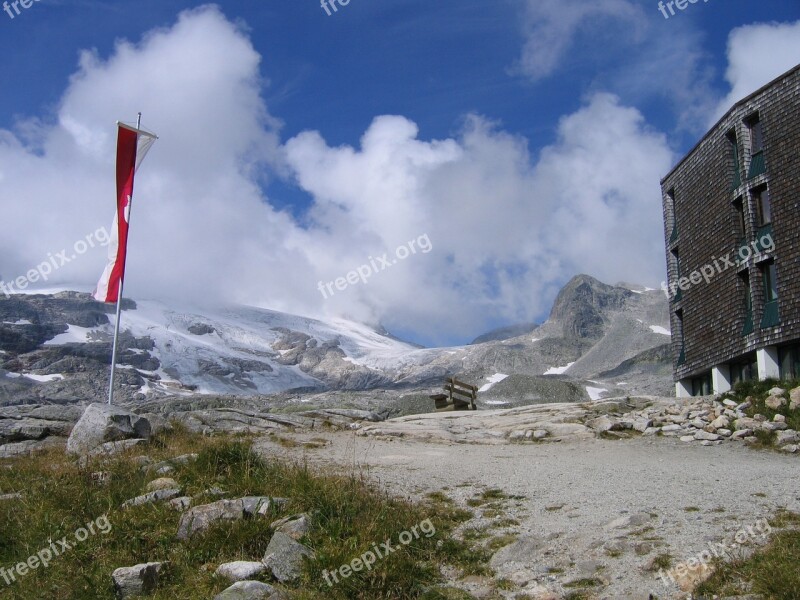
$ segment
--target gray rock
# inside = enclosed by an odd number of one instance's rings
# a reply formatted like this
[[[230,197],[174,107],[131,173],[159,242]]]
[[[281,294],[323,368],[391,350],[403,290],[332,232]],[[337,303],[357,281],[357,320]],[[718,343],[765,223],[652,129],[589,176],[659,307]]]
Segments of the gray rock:
[[[672,425],[667,425],[661,428],[662,433],[676,433],[683,430],[683,426],[676,424],[670,424]]]
[[[797,431],[793,430],[786,430],[777,432],[776,445],[780,446],[784,446],[793,444],[797,444],[800,440],[800,435]]]
[[[544,439],[548,437],[549,433],[547,430],[540,429],[536,429],[538,430],[533,431],[532,437],[536,440],[540,440]]]
[[[771,395],[765,400],[765,405],[770,408],[774,410],[779,410],[787,401],[782,397]]]
[[[192,508],[182,515],[179,525],[177,535],[178,539],[183,540],[189,539],[192,535],[206,530],[218,521],[227,520],[233,521],[243,519],[245,515],[241,500],[221,500],[216,502]]]
[[[788,429],[788,425],[784,422],[766,422],[762,424],[761,428],[765,430],[772,431],[779,431]]]
[[[771,396],[780,396],[784,394],[785,394],[785,390],[781,388],[776,386],[769,390],[768,393]]]
[[[93,403],[87,407],[80,419],[72,430],[67,442],[67,452],[79,455],[84,455],[104,443],[136,438],[149,439],[151,431],[150,424],[145,418],[118,407],[104,404]]]
[[[730,424],[730,420],[724,416],[720,416],[713,420],[710,424],[715,429],[727,429]]]
[[[235,582],[249,580],[258,575],[266,570],[266,566],[262,562],[246,561],[235,561],[227,563],[221,564],[215,572],[215,576],[223,577]]]
[[[652,517],[647,513],[638,513],[631,515],[627,515],[617,518],[606,525],[606,529],[622,529],[634,527],[640,527],[645,525],[651,521]]]
[[[507,570],[510,566],[517,565],[534,567],[539,561],[541,552],[544,547],[542,540],[538,537],[527,535],[521,537],[511,544],[502,548],[495,553],[490,560],[490,566],[496,570],[503,567]]]
[[[599,433],[610,431],[612,429],[613,425],[612,421],[608,417],[604,415],[590,421],[588,425],[594,430]]]
[[[790,406],[789,406],[791,410],[797,410],[800,406],[800,387],[793,389],[790,393]]]
[[[799,446],[795,444],[791,444],[793,445],[782,446],[781,450],[788,453],[797,453],[799,449],[800,451],[800,446]]]
[[[233,500],[220,500],[216,502],[192,508],[183,514],[180,521],[177,534],[178,539],[185,540],[195,534],[206,530],[216,522],[224,520],[239,520],[249,516],[262,515],[267,513],[271,506],[279,505],[286,502],[286,499],[262,497],[246,497]]]
[[[216,596],[213,600],[269,600],[272,595],[276,593],[275,588],[268,584],[257,581],[241,581],[234,584]]]
[[[300,540],[303,536],[307,534],[310,529],[310,520],[308,514],[304,514],[296,515],[278,520],[272,523],[270,527],[276,531],[286,534],[296,540]]]
[[[720,436],[714,433],[710,433],[702,430],[697,432],[693,435],[696,440],[709,441],[716,441],[720,439]]]
[[[142,505],[170,500],[178,496],[181,492],[181,490],[176,488],[177,489],[160,489],[131,499],[124,502],[121,507],[123,509]]]
[[[124,440],[108,442],[102,444],[96,447],[89,452],[88,455],[93,457],[102,456],[112,456],[129,450],[134,447],[147,444],[147,440],[142,438],[134,438]]]
[[[737,431],[742,430],[754,430],[760,428],[760,423],[754,419],[746,417],[743,417],[736,420],[735,424],[735,428]]]
[[[731,438],[734,439],[740,439],[753,436],[755,430],[751,429],[741,429],[732,433]]]
[[[147,484],[146,488],[147,492],[167,489],[180,489],[179,485],[174,479],[170,478],[159,478],[152,481]]]
[[[128,567],[117,568],[112,575],[116,596],[119,600],[123,600],[152,593],[157,587],[160,573],[165,563],[159,562],[151,562]]]
[[[169,503],[172,508],[180,512],[187,510],[192,504],[192,498],[188,496],[182,496],[177,498],[172,499]]]
[[[293,581],[299,577],[304,557],[312,557],[313,553],[310,549],[296,541],[284,533],[276,532],[270,541],[266,550],[263,562],[277,580],[281,582]]]

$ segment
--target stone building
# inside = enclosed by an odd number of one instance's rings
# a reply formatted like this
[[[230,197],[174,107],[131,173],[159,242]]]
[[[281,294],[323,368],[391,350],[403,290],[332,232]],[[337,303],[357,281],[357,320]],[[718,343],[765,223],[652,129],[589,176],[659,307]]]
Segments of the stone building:
[[[723,393],[739,380],[800,377],[800,64],[733,106],[661,182],[670,298],[674,374],[677,396]]]

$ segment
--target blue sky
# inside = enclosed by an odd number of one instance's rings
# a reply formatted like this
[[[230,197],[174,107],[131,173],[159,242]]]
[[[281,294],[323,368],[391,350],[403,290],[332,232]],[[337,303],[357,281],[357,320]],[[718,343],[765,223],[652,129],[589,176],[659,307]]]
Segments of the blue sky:
[[[375,323],[425,344],[459,344],[497,325],[545,319],[557,289],[581,271],[611,283],[624,280],[658,287],[665,271],[658,180],[732,102],[800,61],[800,7],[795,0],[700,0],[666,20],[653,0],[514,0],[482,1],[352,0],[329,17],[316,0],[220,2],[216,6],[167,0],[127,2],[41,0],[12,18],[0,11],[0,206],[8,232],[0,242],[0,276],[9,281],[109,220],[113,209],[113,121],[144,112],[144,124],[162,136],[139,175],[126,293],[132,297],[238,301],[313,315],[340,315]],[[412,256],[326,298],[317,288],[424,234],[434,250]],[[100,248],[54,273],[48,284],[91,289],[106,259]]]

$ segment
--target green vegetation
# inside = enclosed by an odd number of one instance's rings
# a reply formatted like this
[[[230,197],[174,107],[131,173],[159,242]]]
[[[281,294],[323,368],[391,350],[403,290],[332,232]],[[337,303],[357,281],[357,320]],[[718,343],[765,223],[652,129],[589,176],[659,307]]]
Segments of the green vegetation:
[[[0,566],[8,569],[64,536],[74,539],[74,531],[107,516],[110,532],[92,535],[54,559],[47,568],[38,567],[8,586],[0,578],[0,597],[11,599],[94,600],[113,597],[111,574],[115,568],[150,561],[169,561],[153,599],[186,600],[212,597],[230,584],[212,576],[219,563],[237,560],[260,560],[272,535],[269,523],[283,516],[305,512],[312,514],[312,527],[303,542],[315,550],[315,559],[306,562],[301,579],[289,590],[292,600],[398,598],[464,598],[455,591],[443,590],[440,566],[452,565],[466,574],[486,575],[487,554],[452,538],[453,529],[473,516],[438,497],[419,505],[396,499],[370,488],[360,476],[322,475],[303,465],[261,459],[250,450],[251,440],[244,436],[205,437],[178,430],[155,438],[145,450],[140,447],[105,462],[81,466],[58,449],[19,459],[0,461],[0,493],[21,493],[23,499],[0,501]],[[178,481],[186,495],[199,496],[198,504],[215,501],[220,497],[200,494],[214,486],[225,491],[225,497],[266,496],[290,498],[289,503],[266,517],[223,522],[183,543],[175,539],[180,515],[165,502],[121,510],[122,502],[144,493],[147,483],[159,476],[142,468],[142,452],[155,462],[194,452],[198,458],[179,465],[168,476]],[[375,564],[372,570],[359,572],[329,588],[321,571],[337,569],[376,544],[391,539],[399,550]],[[423,535],[405,547],[397,544],[399,534],[430,518],[436,535]]]
[[[730,399],[740,404],[750,398],[751,406],[743,411],[751,418],[758,414],[762,415],[768,420],[772,421],[775,415],[780,414],[785,416],[788,428],[800,431],[800,408],[789,410],[789,391],[800,386],[800,380],[784,380],[768,379],[763,381],[752,381],[740,382],[735,385],[732,391],[722,395],[721,400]],[[769,395],[769,390],[777,386],[786,392],[781,396],[786,399],[786,404],[778,410],[773,409],[767,406],[765,401]],[[752,446],[758,448],[770,448],[775,446],[776,432],[756,431],[755,434],[758,439]]]

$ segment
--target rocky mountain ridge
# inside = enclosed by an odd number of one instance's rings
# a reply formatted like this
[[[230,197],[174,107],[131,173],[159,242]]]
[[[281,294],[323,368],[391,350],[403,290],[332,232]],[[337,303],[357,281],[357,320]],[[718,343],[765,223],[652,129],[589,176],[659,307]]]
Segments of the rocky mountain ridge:
[[[125,301],[116,394],[122,402],[138,403],[177,397],[195,399],[212,396],[265,398],[268,403],[291,404],[284,396],[288,393],[297,404],[312,401],[320,407],[336,406],[349,391],[349,408],[374,408],[374,399],[359,396],[359,392],[382,390],[379,400],[406,413],[429,410],[426,394],[440,386],[443,378],[452,374],[480,386],[479,405],[488,409],[557,401],[578,401],[625,394],[669,395],[672,389],[669,359],[668,305],[662,293],[654,290],[635,291],[619,285],[611,287],[583,274],[572,279],[558,295],[548,321],[537,327],[522,325],[488,333],[485,342],[450,348],[420,348],[393,338],[389,333],[340,319],[327,322],[246,306],[180,311],[150,301]],[[0,299],[0,404],[66,404],[103,399],[106,391],[112,336],[112,307],[94,302],[87,294],[64,292],[49,296],[23,295]]]

